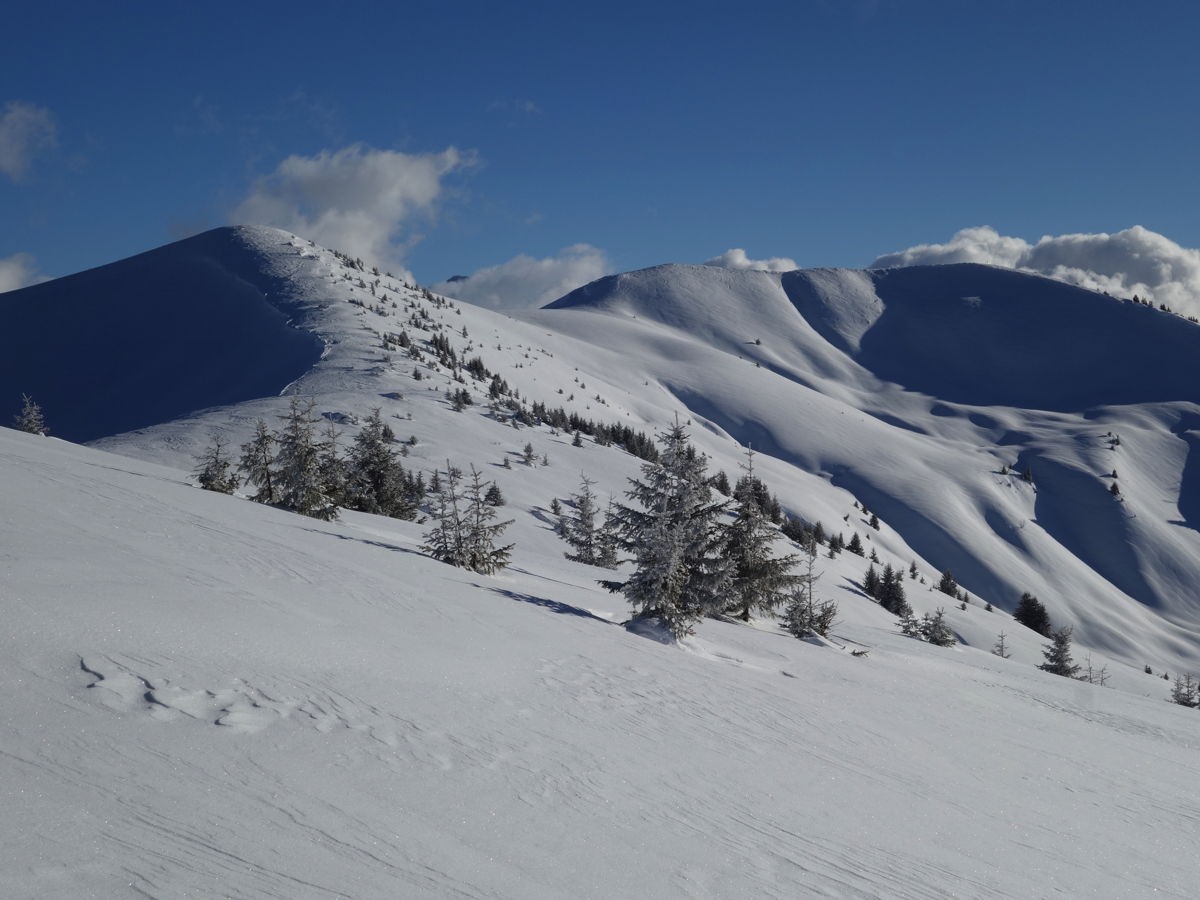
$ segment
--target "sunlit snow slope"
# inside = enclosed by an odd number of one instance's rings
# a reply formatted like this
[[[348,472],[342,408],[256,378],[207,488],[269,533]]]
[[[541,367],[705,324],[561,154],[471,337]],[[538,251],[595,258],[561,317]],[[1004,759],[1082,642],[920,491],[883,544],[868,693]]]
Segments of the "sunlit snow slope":
[[[664,266],[603,279],[565,296],[537,315],[538,323],[626,354],[645,381],[662,386],[716,429],[853,492],[937,568],[949,568],[967,589],[1011,609],[1023,590],[1038,594],[1058,621],[1072,622],[1086,641],[1135,659],[1165,653],[1190,662],[1197,655],[1200,569],[1200,327],[1173,315],[1044,279],[991,267],[960,265],[874,271],[809,270],[780,274],[689,266]],[[1016,476],[1030,470],[1033,485]]]
[[[841,601],[844,619],[826,647],[796,640],[775,629],[711,621],[679,646],[664,645],[621,629],[622,602],[594,585],[598,572],[563,560],[558,544],[533,540],[528,509],[547,484],[539,468],[503,470],[520,543],[511,567],[495,578],[455,570],[417,553],[422,526],[354,514],[328,524],[197,489],[171,469],[0,428],[0,574],[2,713],[0,736],[0,894],[7,898],[236,897],[836,897],[1193,896],[1197,880],[1197,713],[1165,702],[1167,683],[1139,672],[1123,674],[1126,691],[1046,675],[1034,667],[1041,641],[1009,624],[1012,660],[965,647],[937,648],[900,637],[890,616],[844,589],[858,559],[827,560],[820,591]],[[602,448],[584,447],[579,458],[607,478]],[[1002,617],[974,609],[957,620],[967,629]]]

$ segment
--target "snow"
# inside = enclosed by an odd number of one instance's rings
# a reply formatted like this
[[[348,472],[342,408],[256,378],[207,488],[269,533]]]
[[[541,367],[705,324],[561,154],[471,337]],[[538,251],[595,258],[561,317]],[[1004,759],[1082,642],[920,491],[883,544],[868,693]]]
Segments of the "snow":
[[[146,896],[326,897],[425,896],[1192,896],[1195,882],[1197,713],[1171,704],[1163,670],[1186,671],[1196,658],[1195,385],[1184,377],[1196,329],[1175,317],[987,267],[961,267],[944,296],[926,284],[936,273],[814,271],[782,274],[671,266],[605,279],[542,311],[510,316],[438,299],[358,268],[306,240],[268,228],[220,230],[113,267],[4,296],[0,319],[25,323],[30,350],[9,339],[20,364],[0,369],[2,396],[34,395],[56,433],[106,435],[89,448],[0,429],[0,600],[5,616],[0,777],[8,814],[0,828],[0,895],[17,897]],[[754,442],[756,472],[791,512],[863,540],[885,563],[921,574],[904,585],[918,616],[942,606],[962,644],[940,649],[909,639],[858,587],[868,561],[848,553],[819,560],[818,600],[837,600],[841,619],[827,642],[796,641],[771,621],[706,622],[680,643],[622,627],[629,609],[596,583],[611,573],[566,561],[548,507],[591,477],[601,504],[640,469],[633,456],[542,427],[514,429],[486,414],[486,383],[466,382],[477,404],[458,414],[445,401],[449,373],[380,346],[380,331],[431,337],[406,322],[413,309],[532,400],[653,433],[680,415],[714,466],[736,478],[745,440]],[[418,552],[426,526],[347,512],[330,524],[196,489],[187,472],[214,432],[238,445],[261,416],[274,426],[294,395],[310,397],[347,435],[378,405],[401,441],[414,434],[407,467],[476,466],[503,490],[514,560],[495,577],[449,568]],[[1039,358],[998,397],[984,398],[1021,333],[1003,310],[1124,349],[1127,396]],[[1023,589],[1039,595],[1055,621],[1076,624],[1075,661],[1108,667],[1108,688],[1038,672],[1045,641],[1007,616]],[[971,353],[888,347],[876,332],[911,314],[979,347],[988,378],[970,379]],[[211,363],[203,303],[236,282],[219,329],[271,377],[238,386],[236,358]],[[46,318],[70,309],[68,332],[83,335],[130,303],[125,342],[41,343]],[[183,297],[177,319],[152,308],[179,255],[187,270],[226,273]],[[201,374],[179,393],[152,340],[171,321],[174,361]],[[929,586],[949,567],[973,599],[966,611]],[[99,403],[112,383],[154,372],[123,406]],[[56,368],[71,372],[74,389],[55,393]],[[1003,629],[1012,658],[987,652]],[[549,466],[520,462],[527,441]],[[1000,467],[1034,468],[1034,486]],[[883,519],[876,533],[855,498]],[[1123,499],[1107,494],[1116,467]],[[1093,365],[1086,347],[1069,364]]]
[[[414,553],[421,526],[354,514],[326,524],[190,487],[172,470],[5,430],[0,433],[6,637],[0,668],[9,687],[0,744],[6,802],[0,892],[11,897],[150,896],[840,896],[1191,895],[1195,882],[1197,713],[1166,703],[1167,682],[1139,674],[1150,697],[1056,678],[1033,668],[1041,641],[1009,623],[1011,661],[966,647],[939,649],[898,636],[893,619],[843,589],[844,557],[827,562],[820,588],[841,602],[844,619],[827,647],[793,639],[773,627],[705,622],[696,636],[673,646],[624,630],[621,601],[594,586],[595,571],[554,557],[552,546],[518,547],[512,568],[493,578],[452,569]]]

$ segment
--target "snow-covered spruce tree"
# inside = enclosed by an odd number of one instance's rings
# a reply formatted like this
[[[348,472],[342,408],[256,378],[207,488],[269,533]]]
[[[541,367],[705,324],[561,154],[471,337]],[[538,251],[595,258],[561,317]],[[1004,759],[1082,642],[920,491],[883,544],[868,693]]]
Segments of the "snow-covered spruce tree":
[[[435,521],[434,527],[424,535],[424,541],[420,549],[435,559],[457,567],[466,567],[465,530],[462,508],[462,498],[455,469],[447,463],[447,477],[443,479],[436,471],[430,485],[434,493],[432,504],[432,516]]]
[[[394,436],[390,428],[382,421],[379,407],[375,409],[365,421],[349,450],[347,490],[347,505],[359,511],[402,519],[413,520],[416,516],[419,500],[411,479],[400,464],[392,447]]]
[[[753,473],[753,450],[748,448],[746,467],[747,477],[739,481],[734,493],[736,509],[734,522],[727,529],[725,552],[732,566],[731,602],[727,610],[748,622],[753,612],[772,613],[787,599],[788,592],[800,581],[799,577],[789,572],[799,559],[793,553],[773,558],[771,546],[780,535],[754,492],[754,485],[758,483]]]
[[[938,608],[934,614],[926,614],[922,619],[920,627],[921,637],[928,642],[938,646],[952,646],[957,642],[952,630],[945,621],[943,608]]]
[[[214,434],[211,443],[197,459],[197,467],[195,474],[200,487],[206,490],[227,494],[231,494],[239,486],[240,480],[233,468],[233,462],[226,452],[226,443],[220,434]]]
[[[659,436],[659,461],[642,465],[642,480],[630,479],[631,488],[627,493],[632,505],[616,505],[622,548],[632,554],[635,570],[626,582],[603,582],[607,588],[624,593],[637,618],[657,617],[676,638],[688,635],[702,616],[721,611],[725,604],[731,584],[731,566],[724,554],[724,532],[719,519],[725,508],[724,502],[713,502],[705,475],[706,459],[689,444],[685,427],[678,423]]]
[[[313,414],[315,403],[313,399],[303,402],[293,396],[288,414],[283,416],[284,426],[278,438],[277,470],[278,502],[285,508],[298,513],[327,521],[337,517],[337,505],[327,492],[320,466],[320,449],[316,443],[315,432],[316,420]]]
[[[603,534],[604,526],[597,523],[598,512],[595,493],[591,490],[595,482],[581,473],[581,490],[571,496],[571,510],[564,513],[560,519],[560,533],[576,552],[564,554],[567,559],[591,565],[601,565],[605,555],[602,545],[606,540],[611,547],[614,542]],[[609,555],[615,555],[615,548]],[[606,568],[614,567],[610,563]]]
[[[496,509],[485,500],[486,489],[479,472],[472,466],[470,481],[464,491],[460,489],[461,475],[448,462],[446,477],[440,480],[439,489],[435,497],[433,515],[437,523],[425,536],[421,549],[432,557],[448,564],[489,575],[506,565],[513,545],[497,546],[496,539],[512,521],[495,523]]]
[[[18,430],[31,434],[44,435],[49,434],[41,408],[30,396],[22,394],[22,409],[14,418],[14,427]]]
[[[508,564],[513,544],[497,545],[497,539],[513,520],[498,522],[493,521],[497,515],[496,507],[487,501],[487,489],[479,471],[472,466],[470,480],[464,492],[466,504],[464,519],[466,527],[465,543],[467,563],[464,567],[483,574],[492,574]]]
[[[602,525],[598,532],[597,545],[597,558],[596,565],[603,568],[615,569],[619,562],[619,546],[618,515],[616,505],[610,495]]]
[[[1198,686],[1190,674],[1176,676],[1171,696],[1171,702],[1193,708],[1200,705],[1200,699],[1198,699]]]
[[[246,474],[247,481],[257,485],[259,489],[251,499],[257,502],[273,505],[277,499],[277,477],[275,465],[276,436],[268,430],[265,421],[260,418],[256,423],[254,436],[241,447],[242,454],[239,463],[239,471]]]
[[[1045,662],[1037,667],[1042,670],[1065,677],[1075,678],[1079,670],[1079,666],[1073,663],[1071,651],[1073,628],[1069,626],[1064,626],[1053,631],[1050,636],[1052,642],[1043,651]]]
[[[792,592],[784,614],[784,626],[794,636],[802,638],[812,635],[826,636],[835,623],[838,607],[835,601],[828,600],[818,604],[815,599],[815,584],[822,574],[815,569],[819,553],[819,546],[814,535],[810,534],[807,541],[802,545],[803,553],[801,564],[803,570],[799,577],[798,587]]]
[[[345,506],[349,477],[349,469],[346,460],[340,455],[338,441],[340,434],[332,421],[327,421],[323,440],[318,445],[318,471],[323,492],[335,506]]]

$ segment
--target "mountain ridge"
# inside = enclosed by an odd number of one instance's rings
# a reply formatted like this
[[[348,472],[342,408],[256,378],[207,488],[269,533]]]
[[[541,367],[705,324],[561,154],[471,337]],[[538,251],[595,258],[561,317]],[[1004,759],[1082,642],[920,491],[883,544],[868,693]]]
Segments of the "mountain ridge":
[[[1024,590],[1044,598],[1056,620],[1076,623],[1079,640],[1131,662],[1200,651],[1195,624],[1200,608],[1187,586],[1198,579],[1200,410],[1192,399],[1095,405],[1064,411],[1071,387],[1045,383],[1043,372],[1014,372],[1009,390],[1049,392],[1057,402],[1030,407],[971,404],[952,397],[979,357],[1006,362],[1004,347],[1027,336],[1026,311],[1060,303],[1067,311],[1050,318],[1095,333],[1128,320],[1151,337],[1118,333],[1142,355],[1130,362],[1142,387],[1155,385],[1148,347],[1163,329],[1187,349],[1200,332],[1177,318],[1036,277],[980,266],[872,271],[821,269],[779,274],[669,265],[602,279],[540,310],[508,315],[436,297],[284,231],[244,228],[209,233],[238,241],[265,278],[277,279],[272,302],[285,303],[320,358],[258,398],[224,402],[212,397],[171,419],[102,438],[98,446],[187,469],[214,433],[236,446],[247,439],[257,417],[276,422],[292,396],[311,396],[328,420],[352,429],[375,405],[384,407],[398,433],[420,437],[419,465],[438,468],[448,456],[466,463],[500,438],[479,384],[479,412],[445,418],[461,434],[424,443],[427,430],[443,430],[447,393],[470,383],[429,356],[429,335],[441,333],[458,347],[460,364],[472,355],[510,383],[524,401],[653,432],[677,415],[696,421],[695,441],[717,466],[736,473],[745,444],[760,451],[762,472],[791,514],[834,527],[857,501],[879,513],[888,528],[874,538],[901,566],[916,558],[952,572],[972,595],[1009,610]],[[902,323],[921,307],[952,309],[942,332],[964,334],[957,369],[939,358],[939,343],[915,351],[875,332],[890,317]],[[889,366],[908,370],[927,393],[885,377]],[[954,277],[930,300],[921,282],[947,274]],[[393,343],[402,330],[411,333],[417,356]],[[1159,366],[1170,397],[1180,372]],[[1112,497],[1110,470],[1120,468],[1121,499]],[[1092,401],[1102,398],[1106,383],[1084,388]],[[30,362],[26,375],[47,367],[50,356]],[[55,426],[57,409],[35,393]],[[1105,435],[1118,433],[1123,443],[1110,450]],[[6,393],[29,390],[0,378]],[[1035,473],[1032,486],[1018,476],[1029,468]],[[1022,287],[1020,297],[1003,293],[1010,284]],[[271,356],[270,343],[253,350]]]

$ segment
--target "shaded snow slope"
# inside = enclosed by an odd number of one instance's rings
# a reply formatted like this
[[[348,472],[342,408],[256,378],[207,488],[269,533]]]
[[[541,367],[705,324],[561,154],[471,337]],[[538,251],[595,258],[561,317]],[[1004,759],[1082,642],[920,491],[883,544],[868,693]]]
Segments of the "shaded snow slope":
[[[0,743],[0,895],[16,898],[175,896],[282,897],[837,897],[1193,896],[1200,871],[1196,858],[1197,713],[1164,702],[1168,683],[1113,663],[1113,689],[1083,684],[1036,671],[1042,642],[998,613],[950,610],[955,629],[978,640],[1006,627],[1014,657],[1006,661],[970,647],[936,648],[898,636],[893,619],[850,588],[858,557],[824,560],[818,596],[839,599],[843,619],[826,647],[798,641],[771,627],[704,621],[695,637],[671,647],[624,631],[622,603],[595,587],[597,571],[562,560],[558,543],[537,540],[539,500],[565,473],[567,452],[605,479],[619,475],[618,455],[596,446],[560,447],[550,468],[497,468],[519,543],[512,567],[494,578],[451,569],[418,554],[421,526],[353,514],[326,524],[190,487],[176,470],[0,429],[1,676],[6,687]],[[934,599],[909,589],[920,611]]]
[[[0,296],[0,421],[10,422],[24,392],[53,414],[53,432],[69,440],[84,441],[175,418],[194,410],[279,392],[318,360],[323,344],[314,334],[290,326],[289,320],[302,312],[285,273],[273,272],[246,237],[245,229],[221,228],[106,266]]]

